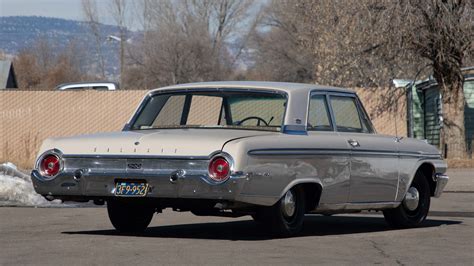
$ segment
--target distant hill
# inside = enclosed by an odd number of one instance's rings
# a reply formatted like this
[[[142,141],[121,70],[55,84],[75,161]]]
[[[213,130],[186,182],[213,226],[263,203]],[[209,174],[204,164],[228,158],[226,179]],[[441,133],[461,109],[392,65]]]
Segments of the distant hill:
[[[55,18],[31,16],[12,16],[10,17],[0,17],[0,49],[8,54],[14,55],[18,54],[21,50],[30,47],[39,38],[46,38],[56,48],[66,47],[72,39],[89,51],[95,51],[92,45],[94,42],[93,36],[91,35],[86,22]],[[107,72],[111,75],[117,74],[118,68],[118,48],[119,46],[117,42],[105,42],[108,35],[118,35],[118,26],[100,24],[101,34],[103,35],[104,45],[103,53],[105,57],[107,66]],[[88,60],[93,65],[95,60],[94,53],[89,52],[90,57]]]

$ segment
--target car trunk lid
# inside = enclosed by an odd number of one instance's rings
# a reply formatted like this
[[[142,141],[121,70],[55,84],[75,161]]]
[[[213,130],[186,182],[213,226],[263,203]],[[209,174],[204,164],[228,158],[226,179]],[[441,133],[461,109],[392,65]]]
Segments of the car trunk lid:
[[[163,129],[151,130],[129,131],[110,133],[103,133],[73,137],[51,139],[47,146],[61,150],[65,155],[103,155],[126,156],[166,156],[177,157],[182,156],[191,157],[200,156],[198,157],[208,156],[216,151],[220,151],[225,143],[237,139],[255,136],[278,134],[277,132],[246,130],[224,129]]]

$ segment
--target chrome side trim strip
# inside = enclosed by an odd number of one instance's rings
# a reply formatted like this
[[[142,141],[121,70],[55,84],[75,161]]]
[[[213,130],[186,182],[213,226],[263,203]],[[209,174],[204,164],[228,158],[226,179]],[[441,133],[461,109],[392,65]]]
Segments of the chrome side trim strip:
[[[378,151],[362,151],[356,150],[358,151],[352,151],[352,156],[363,157],[385,157],[396,158],[400,155],[396,152]]]
[[[208,156],[171,156],[149,155],[122,155],[100,154],[95,155],[87,154],[65,154],[64,153],[63,158],[70,158],[79,159],[85,158],[104,159],[159,159],[182,160],[208,160],[211,158]]]
[[[274,156],[297,155],[350,155],[351,150],[345,149],[263,149],[259,150],[250,150],[247,155],[256,156],[263,155]]]
[[[398,155],[402,158],[406,157],[411,158],[418,158],[435,159],[441,159],[441,155],[437,154],[426,154],[416,153],[402,152]]]
[[[315,212],[326,211],[333,211],[354,210],[376,210],[394,208],[398,207],[401,203],[402,202],[370,202],[366,203],[362,202],[364,203],[353,203],[331,204],[321,204],[316,208]]]
[[[390,151],[386,150],[378,151],[373,150],[353,149],[355,150],[347,149],[260,149],[256,150],[249,150],[248,155],[258,156],[259,155],[275,156],[294,155],[350,155],[357,156],[396,157],[424,158],[435,159],[439,158],[439,154],[425,154],[413,152],[405,152],[399,153],[396,151]]]

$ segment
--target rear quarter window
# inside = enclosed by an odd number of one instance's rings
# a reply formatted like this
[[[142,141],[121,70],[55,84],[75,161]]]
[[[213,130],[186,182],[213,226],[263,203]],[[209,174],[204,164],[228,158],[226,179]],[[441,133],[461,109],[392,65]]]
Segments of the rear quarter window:
[[[335,122],[338,131],[343,132],[353,132],[368,133],[368,129],[361,123],[359,112],[356,101],[355,97],[335,96],[331,96],[331,106],[334,114]]]
[[[329,113],[326,99],[326,95],[313,95],[310,100],[308,116],[308,130],[317,131],[332,131],[333,128],[330,122]]]

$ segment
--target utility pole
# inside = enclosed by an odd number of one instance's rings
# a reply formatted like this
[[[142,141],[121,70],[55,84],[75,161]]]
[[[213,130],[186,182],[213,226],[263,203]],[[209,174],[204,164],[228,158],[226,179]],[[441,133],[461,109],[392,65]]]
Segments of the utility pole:
[[[123,29],[121,29],[120,32],[120,85],[122,88],[124,84],[123,82],[124,64],[124,38],[125,38]]]
[[[107,41],[115,41],[119,42],[120,46],[119,56],[120,64],[120,79],[119,77],[120,86],[123,86],[123,81],[124,63],[124,38],[123,40],[124,35],[122,29],[120,32],[120,37],[119,37],[112,35],[107,36]]]

